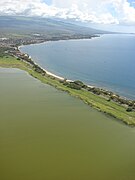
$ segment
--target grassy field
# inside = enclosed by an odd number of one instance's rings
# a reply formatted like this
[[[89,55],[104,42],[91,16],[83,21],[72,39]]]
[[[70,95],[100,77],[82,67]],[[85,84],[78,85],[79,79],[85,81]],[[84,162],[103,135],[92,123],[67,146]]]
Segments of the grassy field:
[[[83,89],[79,90],[72,89],[66,86],[65,86],[57,80],[50,76],[43,76],[42,74],[35,72],[33,68],[28,64],[19,60],[15,59],[14,57],[6,56],[7,57],[0,58],[0,67],[9,68],[19,68],[19,69],[27,71],[30,75],[38,79],[43,83],[46,83],[56,88],[69,93],[69,94],[82,100],[87,104],[92,107],[108,115],[112,116],[128,125],[135,126],[135,111],[129,112],[126,111],[126,107],[120,105],[112,101],[108,101],[103,97],[96,95]]]

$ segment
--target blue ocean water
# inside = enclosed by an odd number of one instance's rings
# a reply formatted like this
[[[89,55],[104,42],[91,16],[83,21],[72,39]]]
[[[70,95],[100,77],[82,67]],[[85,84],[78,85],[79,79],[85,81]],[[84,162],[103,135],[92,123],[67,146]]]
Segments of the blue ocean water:
[[[98,86],[115,92],[119,94],[128,98],[135,99],[135,35],[128,35],[116,34],[114,35],[102,35],[101,37],[88,40],[68,40],[64,41],[48,42],[41,44],[32,45],[28,45],[21,47],[21,51],[29,54],[34,60],[36,62],[44,68],[51,72],[64,77],[68,79],[77,80],[79,79],[88,84]]]

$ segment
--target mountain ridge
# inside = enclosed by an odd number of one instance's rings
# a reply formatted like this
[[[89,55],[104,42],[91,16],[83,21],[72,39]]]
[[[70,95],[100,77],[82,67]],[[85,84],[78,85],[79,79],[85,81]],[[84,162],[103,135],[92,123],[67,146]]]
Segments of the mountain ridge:
[[[61,33],[66,35],[67,34],[82,34],[86,35],[86,34],[90,35],[97,34],[101,34],[108,33],[108,32],[91,28],[81,26],[68,22],[56,19],[50,18],[29,17],[19,16],[0,16],[0,32],[3,33],[10,33],[25,34],[40,33],[49,35],[56,34],[61,34]]]

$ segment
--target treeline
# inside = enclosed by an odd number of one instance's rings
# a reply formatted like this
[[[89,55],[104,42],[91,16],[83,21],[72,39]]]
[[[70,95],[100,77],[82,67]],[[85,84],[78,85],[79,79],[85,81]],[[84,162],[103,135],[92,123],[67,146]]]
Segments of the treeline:
[[[65,78],[63,81],[59,81],[64,85],[70,88],[78,90],[84,89],[85,90],[91,92],[96,95],[100,96],[100,95],[106,98],[108,100],[106,101],[111,101],[111,100],[118,103],[122,105],[126,105],[127,107],[126,111],[127,110],[129,112],[133,110],[135,110],[135,100],[129,100],[118,95],[113,93],[114,92],[109,91],[99,88],[95,87],[91,87],[86,85],[82,82],[78,80],[79,81],[68,82]]]

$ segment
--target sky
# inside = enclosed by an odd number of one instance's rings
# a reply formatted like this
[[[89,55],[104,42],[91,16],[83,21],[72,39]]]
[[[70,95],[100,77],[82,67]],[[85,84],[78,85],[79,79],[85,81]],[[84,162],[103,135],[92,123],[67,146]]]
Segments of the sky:
[[[29,16],[50,17],[54,17],[67,19],[71,19],[77,21],[106,25],[108,24],[115,25],[130,26],[135,27],[135,0],[0,0],[0,15],[18,15]]]

